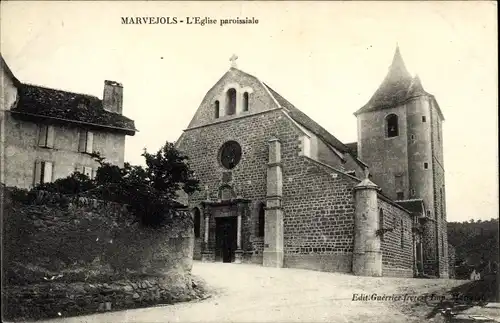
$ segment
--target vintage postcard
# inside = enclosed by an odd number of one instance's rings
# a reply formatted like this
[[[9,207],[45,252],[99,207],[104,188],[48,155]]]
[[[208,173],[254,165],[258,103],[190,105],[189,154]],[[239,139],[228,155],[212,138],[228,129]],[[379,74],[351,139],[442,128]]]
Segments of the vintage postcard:
[[[2,320],[13,322],[390,322],[500,322],[498,188],[498,79],[497,2],[487,1],[1,1],[0,207],[2,222]]]

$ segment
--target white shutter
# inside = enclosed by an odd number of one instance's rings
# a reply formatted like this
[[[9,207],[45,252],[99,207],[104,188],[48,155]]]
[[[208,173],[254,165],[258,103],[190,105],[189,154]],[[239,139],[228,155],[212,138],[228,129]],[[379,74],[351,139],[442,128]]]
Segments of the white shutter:
[[[78,151],[81,152],[85,152],[86,150],[86,140],[87,135],[86,131],[82,130],[80,131],[79,140],[79,146]]]
[[[53,165],[52,162],[44,162],[44,173],[43,182],[46,183],[52,182]]]
[[[90,178],[92,178],[92,168],[90,167],[83,167],[83,174],[87,175]]]
[[[54,128],[52,125],[48,125],[46,129],[47,134],[46,137],[46,147],[51,148],[55,147],[54,146]]]
[[[35,164],[34,177],[33,186],[35,186],[41,183],[42,164],[40,161],[36,161]]]
[[[42,147],[45,147],[47,143],[47,134],[48,126],[46,125],[40,125],[39,128],[39,134],[38,141],[38,145]]]
[[[86,148],[85,152],[90,153],[94,152],[93,151],[93,133],[89,131],[87,133]]]

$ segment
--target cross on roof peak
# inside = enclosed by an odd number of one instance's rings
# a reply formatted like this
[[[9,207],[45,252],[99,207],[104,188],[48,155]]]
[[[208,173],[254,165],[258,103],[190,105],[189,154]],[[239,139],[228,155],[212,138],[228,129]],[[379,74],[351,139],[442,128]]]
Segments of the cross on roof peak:
[[[230,58],[229,60],[231,61],[231,67],[235,68],[237,67],[236,62],[236,61],[238,58],[239,57],[235,54],[233,54]]]

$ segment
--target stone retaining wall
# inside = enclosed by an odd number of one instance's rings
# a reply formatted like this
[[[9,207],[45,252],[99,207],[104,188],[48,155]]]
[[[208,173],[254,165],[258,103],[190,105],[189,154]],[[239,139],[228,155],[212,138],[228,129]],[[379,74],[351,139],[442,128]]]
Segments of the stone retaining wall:
[[[153,277],[107,283],[97,283],[93,284],[81,282],[68,284],[56,282],[19,286],[8,286],[4,292],[4,303],[12,306],[5,306],[4,316],[14,320],[36,318],[65,317],[113,310],[134,308],[159,304],[171,304],[203,297],[203,292],[192,283],[190,277],[182,276],[176,277],[168,276],[163,278]]]
[[[26,205],[12,200],[10,194],[5,194],[3,220],[3,286],[2,294],[5,319],[34,319],[92,313],[101,310],[122,309],[164,303],[169,304],[196,298],[196,292],[192,285],[191,274],[194,239],[192,224],[189,213],[180,209],[171,224],[160,229],[148,228],[138,224],[124,206],[114,203],[84,198],[72,199],[60,204],[63,199],[43,196],[33,204]]]

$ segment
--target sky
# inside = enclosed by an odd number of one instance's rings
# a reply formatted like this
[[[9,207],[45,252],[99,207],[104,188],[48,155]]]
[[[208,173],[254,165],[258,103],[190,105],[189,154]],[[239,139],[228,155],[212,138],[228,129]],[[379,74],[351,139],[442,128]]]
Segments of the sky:
[[[397,44],[410,73],[419,75],[425,90],[435,95],[445,116],[443,128],[444,158],[446,177],[448,221],[498,218],[498,183],[497,8],[496,2],[402,2],[238,2],[76,1],[69,2],[19,1],[1,1],[0,51],[13,73],[23,82],[94,95],[101,98],[105,79],[121,82],[124,87],[123,114],[134,120],[139,131],[134,137],[127,137],[125,160],[135,164],[143,164],[142,150],[156,151],[167,141],[175,141],[187,126],[206,93],[230,67],[229,58],[234,54],[238,55],[238,68],[255,76],[265,82],[343,142],[357,141],[356,117],[352,114],[367,102],[382,81],[390,64]],[[205,25],[169,24],[127,25],[121,23],[121,17],[188,17],[207,17],[213,19],[256,18],[259,24],[237,25]]]

